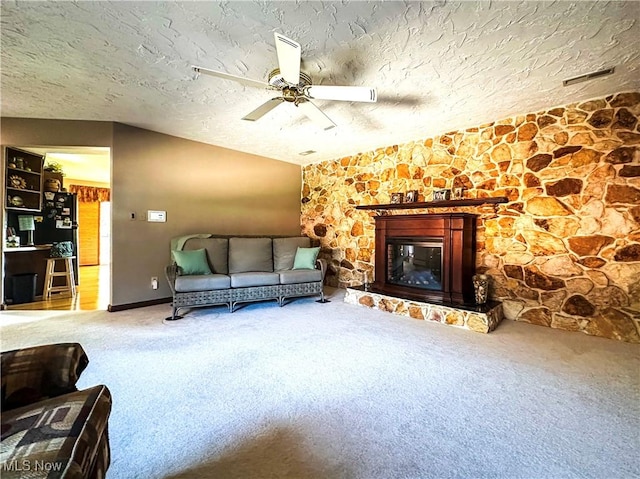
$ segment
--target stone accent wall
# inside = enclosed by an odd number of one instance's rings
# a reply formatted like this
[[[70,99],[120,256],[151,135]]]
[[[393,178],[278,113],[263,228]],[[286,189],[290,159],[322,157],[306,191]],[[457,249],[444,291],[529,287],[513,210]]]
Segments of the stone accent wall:
[[[374,223],[371,212],[356,210],[354,206],[389,203],[391,193],[419,190],[419,201],[430,200],[433,189],[463,187],[465,198],[507,196],[508,203],[487,207],[395,211],[394,214],[464,211],[478,214],[477,270],[491,275],[490,298],[502,301],[505,318],[632,342],[640,341],[640,94],[633,91],[518,116],[422,140],[388,147],[303,167],[302,232],[320,241],[323,257],[329,261],[328,284],[340,287],[359,285],[373,271]]]

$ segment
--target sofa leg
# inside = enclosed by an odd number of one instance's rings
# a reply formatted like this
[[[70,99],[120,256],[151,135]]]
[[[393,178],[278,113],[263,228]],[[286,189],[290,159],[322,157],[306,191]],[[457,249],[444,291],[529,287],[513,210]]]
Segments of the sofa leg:
[[[173,306],[172,315],[171,317],[164,318],[168,321],[173,321],[177,320],[182,319],[182,316],[178,316],[177,314],[178,308]]]
[[[279,297],[277,300],[280,307],[283,307],[284,305],[285,297]]]
[[[321,291],[320,296],[321,296],[319,300],[318,300],[315,302],[322,303],[327,303],[331,301],[327,299],[326,299],[324,295],[324,291]]]

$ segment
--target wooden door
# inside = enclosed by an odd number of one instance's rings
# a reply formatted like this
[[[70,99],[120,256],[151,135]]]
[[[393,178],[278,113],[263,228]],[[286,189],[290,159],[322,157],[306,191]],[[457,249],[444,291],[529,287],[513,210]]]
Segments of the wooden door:
[[[79,266],[95,265],[99,265],[100,237],[100,202],[86,202],[78,201],[78,220]]]

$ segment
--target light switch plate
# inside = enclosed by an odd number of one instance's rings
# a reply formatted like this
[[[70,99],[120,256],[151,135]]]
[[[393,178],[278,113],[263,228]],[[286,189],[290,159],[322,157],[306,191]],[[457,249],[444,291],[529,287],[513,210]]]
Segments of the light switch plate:
[[[166,222],[166,211],[158,211],[148,210],[147,213],[147,221],[150,222]]]

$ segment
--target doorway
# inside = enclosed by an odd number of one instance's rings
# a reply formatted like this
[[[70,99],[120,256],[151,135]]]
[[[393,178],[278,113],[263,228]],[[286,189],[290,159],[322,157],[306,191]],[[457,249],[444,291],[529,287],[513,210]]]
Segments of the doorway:
[[[78,222],[80,226],[78,232],[78,236],[79,266],[85,266],[108,265],[110,262],[110,201],[94,201],[90,202],[82,201],[78,201]]]
[[[75,298],[66,293],[55,295],[45,300],[39,297],[32,303],[8,305],[8,309],[47,310],[107,310],[110,301],[111,225],[110,191],[111,153],[109,147],[64,147],[18,147],[24,150],[45,157],[45,166],[54,164],[63,171],[62,188],[68,192],[77,194],[77,232],[76,259],[78,267],[77,293]]]

